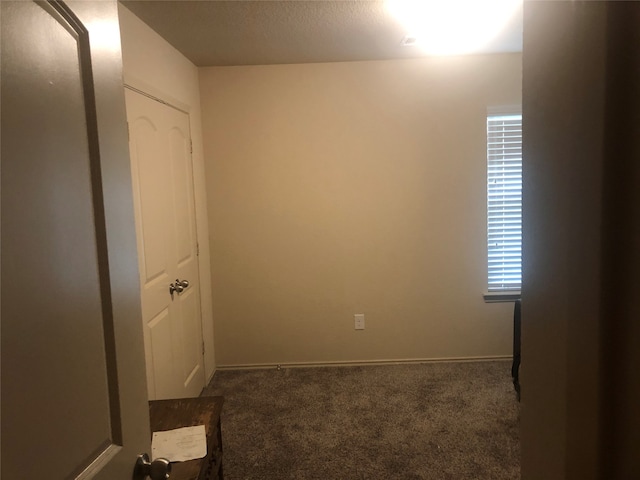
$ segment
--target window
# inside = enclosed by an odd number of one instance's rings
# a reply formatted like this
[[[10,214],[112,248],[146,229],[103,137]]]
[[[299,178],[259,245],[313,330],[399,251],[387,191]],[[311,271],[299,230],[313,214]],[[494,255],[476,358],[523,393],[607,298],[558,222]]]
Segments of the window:
[[[522,277],[521,259],[522,231],[522,114],[512,113],[488,114],[487,119],[487,203],[488,261],[488,298],[493,293],[514,293],[519,295]]]

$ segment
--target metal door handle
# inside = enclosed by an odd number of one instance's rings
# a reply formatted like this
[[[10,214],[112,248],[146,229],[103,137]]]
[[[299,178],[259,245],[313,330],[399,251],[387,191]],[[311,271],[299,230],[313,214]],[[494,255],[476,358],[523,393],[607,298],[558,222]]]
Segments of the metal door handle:
[[[133,477],[134,480],[144,480],[148,477],[152,480],[166,480],[170,478],[171,467],[170,460],[163,458],[156,459],[150,463],[148,454],[144,453],[139,455],[137,459]]]
[[[189,282],[186,280],[181,280],[177,279],[176,278],[175,283],[171,283],[169,287],[170,295],[173,296],[173,293],[176,292],[179,294],[183,292],[185,288],[189,287]]]
[[[174,292],[181,293],[184,289],[184,288],[180,283],[176,283],[175,286],[172,282],[169,287],[169,291],[171,296],[173,296]]]

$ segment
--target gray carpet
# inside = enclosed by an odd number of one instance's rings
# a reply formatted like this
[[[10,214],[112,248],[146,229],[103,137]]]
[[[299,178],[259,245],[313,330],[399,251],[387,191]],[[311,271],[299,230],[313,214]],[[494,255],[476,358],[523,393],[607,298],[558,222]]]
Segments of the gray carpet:
[[[486,362],[317,368],[293,368],[218,372],[202,395],[223,395],[225,399],[222,417],[225,480],[279,480],[291,479],[312,480],[400,479],[511,480],[520,478],[519,455],[519,409],[510,379],[510,363],[503,361]]]

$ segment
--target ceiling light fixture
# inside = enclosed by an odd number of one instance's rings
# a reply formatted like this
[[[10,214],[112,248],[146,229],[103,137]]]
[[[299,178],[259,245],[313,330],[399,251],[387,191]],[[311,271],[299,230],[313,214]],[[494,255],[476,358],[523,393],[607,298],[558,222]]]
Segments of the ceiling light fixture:
[[[418,40],[415,36],[407,35],[402,39],[401,45],[406,46],[412,46],[416,45]]]
[[[477,53],[501,32],[518,9],[522,4],[522,0],[386,0],[386,9],[404,25],[407,32],[405,38],[412,38],[413,42],[401,42],[405,45],[415,45],[431,55],[456,55]]]

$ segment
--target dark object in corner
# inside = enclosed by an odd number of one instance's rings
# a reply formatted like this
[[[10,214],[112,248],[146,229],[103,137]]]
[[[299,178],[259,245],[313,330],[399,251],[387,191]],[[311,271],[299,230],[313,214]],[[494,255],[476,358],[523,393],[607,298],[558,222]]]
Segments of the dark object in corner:
[[[152,431],[161,431],[190,426],[205,425],[207,444],[207,454],[204,458],[180,462],[172,462],[172,469],[170,477],[173,480],[224,480],[222,460],[223,456],[220,416],[224,399],[221,395],[211,397],[203,397],[149,401],[150,426]]]
[[[514,318],[513,351],[513,360],[511,372],[514,386],[516,392],[517,400],[520,401],[519,369],[521,360],[521,300],[516,300],[514,308]]]

